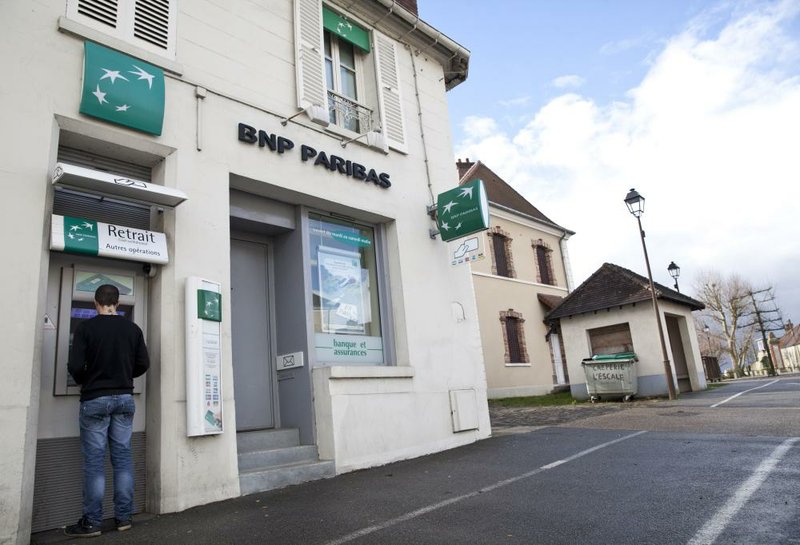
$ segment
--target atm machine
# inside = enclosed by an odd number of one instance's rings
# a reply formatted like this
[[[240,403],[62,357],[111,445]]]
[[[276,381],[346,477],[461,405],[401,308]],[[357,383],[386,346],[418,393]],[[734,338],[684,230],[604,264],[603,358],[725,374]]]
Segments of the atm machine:
[[[52,252],[48,277],[46,309],[42,324],[43,332],[40,404],[32,531],[36,532],[75,522],[81,515],[82,473],[78,418],[80,389],[68,374],[67,365],[73,334],[80,323],[95,316],[94,292],[99,285],[107,283],[117,286],[120,292],[119,314],[139,325],[147,337],[147,320],[148,280],[141,263]],[[145,376],[135,379],[134,395],[136,406],[132,443],[135,483],[135,512],[143,510],[145,498]],[[106,490],[104,516],[113,517],[112,489],[113,478],[107,461]]]

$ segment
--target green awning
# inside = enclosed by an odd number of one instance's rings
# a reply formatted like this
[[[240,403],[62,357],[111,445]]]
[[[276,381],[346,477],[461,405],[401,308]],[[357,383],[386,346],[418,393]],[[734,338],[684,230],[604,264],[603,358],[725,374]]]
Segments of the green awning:
[[[370,52],[370,45],[369,32],[360,26],[350,21],[345,17],[338,14],[324,6],[323,7],[323,27],[330,32],[351,43],[366,52]]]

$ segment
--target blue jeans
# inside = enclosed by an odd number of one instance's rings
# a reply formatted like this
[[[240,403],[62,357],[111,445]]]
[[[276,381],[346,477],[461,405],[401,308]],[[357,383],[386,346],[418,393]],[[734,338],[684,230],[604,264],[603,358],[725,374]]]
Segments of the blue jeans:
[[[81,446],[84,464],[83,516],[92,524],[100,524],[103,519],[103,500],[105,488],[105,453],[107,444],[110,445],[111,462],[113,469],[115,519],[128,520],[132,517],[134,484],[131,451],[131,440],[135,407],[133,396],[129,394],[104,396],[80,403],[80,428]]]

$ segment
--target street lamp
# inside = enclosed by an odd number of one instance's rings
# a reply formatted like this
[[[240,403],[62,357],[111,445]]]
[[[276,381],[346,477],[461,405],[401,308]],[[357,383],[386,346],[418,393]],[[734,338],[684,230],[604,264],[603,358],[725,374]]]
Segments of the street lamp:
[[[680,292],[678,282],[678,278],[680,275],[680,267],[675,264],[674,261],[671,261],[667,269],[670,275],[675,281],[674,288],[675,286],[676,291]]]
[[[666,346],[662,323],[649,261],[645,240],[645,234],[643,230],[640,218],[644,211],[644,206],[645,198],[632,188],[624,200],[630,213],[637,219],[646,265],[650,286],[651,294],[658,330],[663,360],[665,375],[667,383],[669,399],[672,400],[676,399],[676,395],[670,361],[667,354]]]
[[[713,356],[713,351],[711,347],[710,338],[710,327],[706,324],[704,324],[703,331],[705,334],[707,343],[706,347],[706,351],[709,356]]]

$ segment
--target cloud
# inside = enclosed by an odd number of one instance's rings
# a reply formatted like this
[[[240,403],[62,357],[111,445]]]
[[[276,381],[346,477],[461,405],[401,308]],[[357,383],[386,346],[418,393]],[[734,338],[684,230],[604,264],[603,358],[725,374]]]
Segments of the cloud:
[[[529,123],[512,132],[489,118],[471,118],[469,135],[457,145],[457,155],[480,159],[555,221],[578,233],[569,241],[575,281],[580,282],[607,260],[643,273],[644,268],[637,226],[622,202],[626,192],[633,186],[647,198],[643,219],[655,281],[672,285],[665,266],[673,260],[682,268],[681,287],[690,293],[695,274],[704,269],[739,273],[760,288],[766,281],[774,285],[784,316],[800,321],[800,288],[794,276],[800,265],[797,218],[800,201],[800,154],[797,150],[800,132],[800,39],[790,31],[798,16],[798,2],[747,4],[750,10],[714,8],[689,22],[684,31],[666,42],[640,83],[629,91],[624,101],[603,104],[574,92],[558,96],[531,115]]]
[[[599,52],[603,55],[612,55],[638,48],[646,45],[653,40],[653,36],[639,36],[637,37],[627,38],[611,42],[608,42],[601,46]]]
[[[527,106],[530,102],[531,98],[530,96],[521,96],[515,98],[504,100],[499,100],[498,103],[500,106],[508,108],[513,107]]]
[[[553,79],[551,83],[554,87],[559,88],[577,88],[582,87],[585,82],[584,78],[577,75],[563,75]]]

